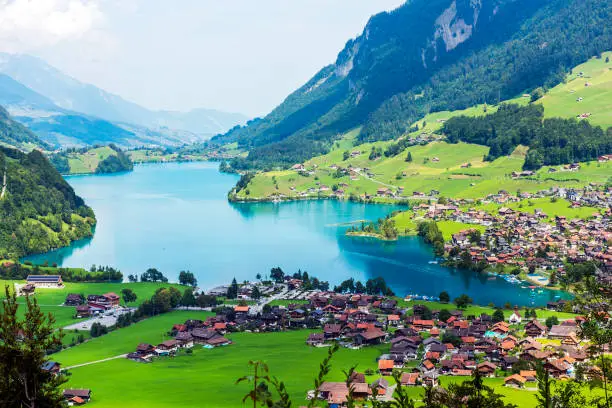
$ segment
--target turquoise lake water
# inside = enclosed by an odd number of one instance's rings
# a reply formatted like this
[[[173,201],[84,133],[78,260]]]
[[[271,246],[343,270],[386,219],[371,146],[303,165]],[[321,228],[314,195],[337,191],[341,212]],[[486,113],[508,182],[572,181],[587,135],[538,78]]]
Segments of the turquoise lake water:
[[[238,281],[253,280],[258,272],[265,276],[272,267],[279,266],[288,274],[301,269],[333,285],[350,277],[361,280],[381,275],[398,295],[415,294],[435,296],[445,289],[453,297],[466,292],[479,304],[495,303],[501,305],[508,301],[516,305],[542,304],[554,298],[557,292],[543,291],[532,297],[529,289],[499,279],[451,269],[428,263],[433,260],[432,250],[417,237],[404,238],[396,242],[382,242],[374,239],[346,237],[344,233],[348,223],[363,220],[375,220],[397,209],[391,206],[359,204],[334,201],[306,201],[286,203],[234,204],[227,202],[226,195],[237,180],[237,176],[219,173],[215,163],[173,163],[137,166],[133,172],[124,174],[69,177],[68,181],[95,211],[99,222],[93,239],[76,243],[70,247],[28,258],[37,263],[48,261],[63,266],[113,265],[125,274],[140,274],[150,267],[156,267],[172,280],[184,269],[195,273],[202,289],[228,283],[235,276]]]

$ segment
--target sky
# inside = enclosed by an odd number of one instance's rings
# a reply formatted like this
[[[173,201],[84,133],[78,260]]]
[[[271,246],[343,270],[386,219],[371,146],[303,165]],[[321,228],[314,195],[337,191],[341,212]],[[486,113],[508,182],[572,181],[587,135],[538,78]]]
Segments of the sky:
[[[290,93],[302,85],[324,66],[334,62],[347,40],[360,34],[371,15],[400,6],[405,0],[0,0],[0,51],[35,55],[77,79],[97,86],[151,109],[189,110],[195,108],[209,108],[242,113],[252,117],[264,115],[280,103]]]

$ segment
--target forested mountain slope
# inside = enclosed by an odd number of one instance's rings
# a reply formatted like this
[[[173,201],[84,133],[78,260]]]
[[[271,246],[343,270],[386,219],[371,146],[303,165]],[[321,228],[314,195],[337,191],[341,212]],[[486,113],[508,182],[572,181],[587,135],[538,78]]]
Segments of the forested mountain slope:
[[[237,128],[213,140],[222,143],[237,141],[240,146],[251,150],[248,158],[234,160],[233,167],[240,168],[286,166],[325,152],[339,135],[359,125],[364,126],[358,140],[367,141],[390,139],[405,133],[412,122],[430,112],[461,109],[483,102],[495,103],[541,86],[551,87],[562,81],[568,69],[607,49],[612,49],[612,35],[609,22],[612,18],[612,4],[607,0],[412,0],[394,11],[377,15],[370,20],[361,36],[348,42],[335,64],[325,67],[265,118],[252,121],[245,127]]]
[[[15,259],[27,254],[46,251],[63,246],[69,245],[71,241],[91,236],[95,218],[93,212],[74,191],[38,149],[26,154],[13,148],[0,147],[0,259]],[[9,139],[18,140],[21,136],[13,134],[13,130],[23,130],[22,126],[15,122],[7,115],[2,122],[6,124],[5,130]]]

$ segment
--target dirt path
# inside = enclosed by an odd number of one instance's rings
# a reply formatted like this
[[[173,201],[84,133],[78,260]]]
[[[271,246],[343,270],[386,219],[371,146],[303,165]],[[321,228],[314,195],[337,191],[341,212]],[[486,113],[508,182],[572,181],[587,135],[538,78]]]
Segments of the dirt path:
[[[123,354],[121,355],[104,359],[85,363],[79,364],[73,366],[62,368],[65,369],[71,369],[90,365],[104,362],[112,360],[121,358],[125,358],[128,354]]]

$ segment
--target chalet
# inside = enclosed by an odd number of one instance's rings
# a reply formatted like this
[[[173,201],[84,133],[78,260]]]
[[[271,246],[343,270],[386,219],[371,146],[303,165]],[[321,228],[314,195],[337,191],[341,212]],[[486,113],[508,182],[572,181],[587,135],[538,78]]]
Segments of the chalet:
[[[234,311],[237,315],[240,314],[244,315],[248,314],[249,310],[249,306],[247,305],[237,305],[234,307]]]
[[[377,328],[369,329],[364,332],[356,334],[354,338],[356,344],[361,345],[369,345],[378,344],[384,341],[387,335],[387,333]]]
[[[544,369],[546,369],[553,377],[558,378],[562,376],[567,374],[569,367],[567,363],[561,360],[548,360],[544,365]]]
[[[391,375],[394,367],[394,362],[395,361],[391,360],[382,359],[378,361],[378,368],[381,375],[385,375],[386,376]]]
[[[155,352],[159,355],[166,355],[175,353],[179,347],[179,342],[176,340],[167,340],[157,345]]]
[[[60,364],[56,362],[51,361],[47,361],[41,366],[41,370],[48,373],[55,375],[57,375],[60,371]]]
[[[104,298],[106,302],[111,308],[118,307],[120,302],[120,297],[116,294],[112,292],[102,295]]]
[[[60,275],[28,275],[26,279],[26,283],[38,288],[62,288],[64,287],[62,279]]]
[[[546,332],[546,326],[541,323],[536,319],[534,319],[526,324],[525,327],[525,333],[527,336],[535,338],[543,336]]]
[[[340,337],[342,329],[342,326],[338,324],[326,324],[323,329],[325,339],[331,339]]]
[[[567,325],[555,325],[551,327],[551,328],[548,334],[548,339],[556,339],[563,340],[567,338],[571,335],[576,335],[576,327]]]
[[[434,321],[432,320],[414,320],[413,323],[413,328],[418,331],[424,331],[432,329],[434,326]]]
[[[518,388],[522,388],[524,385],[526,381],[526,379],[518,374],[514,374],[504,379],[504,385],[510,387]]]
[[[68,294],[65,300],[64,305],[67,306],[76,306],[81,305],[84,303],[84,299],[82,295],[78,294]]]
[[[385,395],[387,392],[389,388],[389,382],[385,379],[381,377],[373,382],[371,386],[372,390],[377,394],[375,395]]]
[[[80,305],[76,306],[76,316],[79,318],[87,318],[91,316],[90,306],[88,305]]]
[[[183,348],[192,348],[194,344],[194,339],[192,335],[188,332],[182,331],[184,332],[179,332],[175,337],[175,339],[178,343],[178,347]]]
[[[420,381],[420,375],[418,372],[412,373],[405,372],[401,374],[401,379],[400,381],[403,386],[415,386],[419,385]]]
[[[323,344],[325,340],[324,334],[322,333],[311,333],[306,341],[306,344],[309,345],[314,346]]]
[[[302,164],[294,164],[291,169],[295,171],[301,171],[305,170],[305,166]]]
[[[208,344],[213,339],[217,337],[221,337],[218,332],[213,329],[207,328],[209,329],[203,328],[194,328],[191,333],[193,340],[195,344],[204,344],[202,345]]]
[[[67,389],[63,391],[63,397],[65,398],[69,405],[72,403],[72,405],[81,405],[90,401],[91,397],[91,390],[87,389]]]
[[[230,344],[231,342],[230,340],[220,335],[217,335],[207,341],[207,345],[215,347],[220,346],[224,346]]]
[[[533,370],[520,370],[519,375],[524,378],[525,378],[527,382],[536,382],[537,380],[537,372]]]
[[[480,374],[486,377],[492,376],[495,374],[495,370],[497,369],[496,365],[490,362],[486,361],[485,362],[478,364],[476,368]]]

